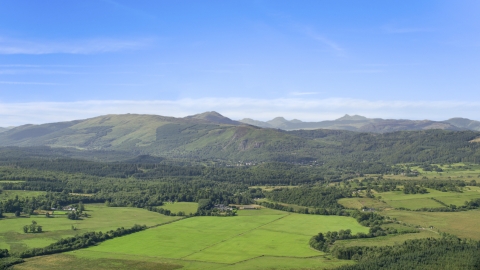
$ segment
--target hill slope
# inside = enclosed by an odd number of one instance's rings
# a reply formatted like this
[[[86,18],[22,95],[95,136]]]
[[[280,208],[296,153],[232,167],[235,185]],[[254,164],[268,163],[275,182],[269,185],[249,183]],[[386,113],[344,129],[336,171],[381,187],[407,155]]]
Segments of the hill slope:
[[[207,113],[190,117],[180,118],[146,115],[127,114],[123,115],[107,115],[83,120],[39,125],[25,125],[0,133],[0,146],[35,147],[25,153],[41,152],[45,156],[42,152],[58,153],[62,156],[72,156],[79,157],[91,155],[101,159],[109,159],[110,152],[123,160],[142,155],[148,155],[166,158],[178,158],[192,160],[220,160],[252,162],[273,161],[301,163],[317,161],[322,163],[329,162],[348,163],[348,161],[367,162],[433,162],[480,161],[480,133],[471,131],[450,131],[426,128],[433,125],[428,121],[417,121],[418,129],[428,129],[417,131],[400,131],[380,134],[374,133],[364,133],[341,130],[303,130],[287,131],[243,125],[215,113]],[[382,130],[387,129],[377,123],[372,128]],[[364,120],[343,119],[337,122],[351,122]],[[52,147],[63,151],[46,149],[41,147]],[[278,123],[284,121],[277,118]]]

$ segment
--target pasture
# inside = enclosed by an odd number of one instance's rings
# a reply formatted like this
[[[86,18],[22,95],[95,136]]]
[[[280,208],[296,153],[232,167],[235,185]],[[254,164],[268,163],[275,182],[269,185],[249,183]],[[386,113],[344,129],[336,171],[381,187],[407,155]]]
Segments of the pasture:
[[[308,242],[311,237],[319,232],[336,231],[343,229],[351,229],[353,233],[362,232],[368,232],[368,228],[361,226],[351,217],[307,215],[283,212],[264,208],[260,210],[240,210],[237,217],[197,217],[189,218],[104,242],[97,246],[53,256],[69,262],[75,257],[72,263],[81,265],[83,261],[117,262],[117,269],[128,269],[129,262],[122,262],[118,260],[150,262],[153,267],[145,269],[155,269],[154,263],[165,264],[167,269],[175,269],[175,266],[182,266],[186,269],[292,269],[322,269],[334,267],[352,262],[338,260],[327,256],[323,253],[310,248]],[[35,265],[49,265],[48,256],[29,259],[27,263],[15,267],[15,269],[29,269]]]
[[[391,208],[403,208],[412,210],[416,210],[422,208],[434,208],[445,207],[442,203],[449,205],[451,204],[459,206],[464,205],[465,201],[480,198],[480,187],[464,187],[462,193],[454,192],[443,192],[432,189],[427,189],[429,193],[421,194],[404,194],[403,191],[394,191],[378,193],[375,193],[376,199],[372,198],[358,197],[340,199],[338,202],[346,208],[360,209],[364,207],[373,208],[377,210],[385,210]]]
[[[436,165],[441,168],[444,172],[428,171],[424,171],[421,167],[417,166],[411,166],[409,169],[419,171],[420,175],[413,177],[408,177],[400,175],[386,175],[382,176],[386,179],[405,180],[420,180],[424,177],[427,177],[428,179],[445,180],[462,180],[468,182],[475,180],[480,184],[480,165],[474,164],[455,163],[453,164],[431,164]]]
[[[334,245],[337,246],[343,246],[347,247],[356,246],[391,246],[401,244],[405,241],[408,240],[426,238],[436,238],[441,236],[433,231],[425,230],[421,230],[417,233],[410,233],[406,234],[390,235],[373,238],[356,239],[344,240],[336,241]]]
[[[174,203],[165,203],[164,205],[160,206],[161,208],[170,210],[173,213],[177,213],[181,211],[185,213],[187,215],[196,213],[198,208],[198,203],[190,202],[176,202]]]
[[[418,212],[408,211],[392,210],[390,211],[385,211],[382,213],[392,218],[395,218],[399,221],[409,224],[418,225],[424,228],[432,226],[434,231],[439,230],[440,232],[444,232],[452,234],[462,238],[470,238],[480,240],[480,221],[480,210],[473,210],[461,212]]]
[[[18,252],[30,248],[46,246],[62,238],[68,237],[84,233],[88,231],[106,231],[122,227],[131,227],[136,224],[152,226],[179,219],[179,217],[171,217],[148,211],[144,209],[120,207],[107,207],[101,204],[87,204],[85,212],[89,214],[89,218],[85,218],[81,220],[71,220],[64,216],[57,215],[55,218],[47,218],[43,215],[16,218],[12,216],[0,220],[0,248],[7,248],[14,252]],[[31,224],[32,220],[34,220],[43,227],[44,232],[32,234],[23,232],[23,226]],[[73,225],[77,230],[71,229]]]

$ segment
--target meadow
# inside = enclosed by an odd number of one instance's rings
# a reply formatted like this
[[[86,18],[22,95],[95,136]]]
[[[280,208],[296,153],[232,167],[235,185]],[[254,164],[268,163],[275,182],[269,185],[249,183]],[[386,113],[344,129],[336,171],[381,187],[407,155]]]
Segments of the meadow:
[[[88,204],[85,211],[90,216],[81,220],[71,220],[64,216],[57,216],[53,218],[47,218],[43,215],[24,217],[16,217],[10,215],[6,218],[0,220],[0,248],[7,248],[14,252],[22,251],[28,248],[43,247],[48,245],[62,238],[68,237],[84,233],[88,231],[103,231],[103,232],[121,227],[131,227],[135,224],[152,226],[180,219],[180,217],[171,217],[148,211],[144,209],[121,207],[107,207],[101,204]],[[34,234],[23,232],[23,226],[30,224],[34,220],[43,227],[43,232]],[[71,228],[75,226],[75,231]]]
[[[190,202],[176,202],[172,203],[166,203],[160,207],[162,208],[170,210],[173,213],[177,213],[181,211],[185,213],[187,215],[196,213],[198,208],[198,203]]]
[[[396,218],[398,221],[419,226],[426,228],[433,226],[433,230],[453,234],[462,238],[470,238],[480,240],[480,221],[480,210],[473,210],[461,212],[422,212],[408,211],[392,210],[390,211],[385,211],[382,213],[392,218]]]
[[[412,166],[409,168],[413,171],[416,170],[421,174],[413,177],[408,177],[400,175],[386,175],[382,176],[386,179],[405,180],[420,180],[425,177],[429,179],[442,180],[463,180],[468,182],[472,180],[476,180],[480,184],[480,165],[476,164],[452,163],[454,164],[431,164],[436,165],[441,168],[444,172],[428,171],[423,170],[420,166]]]
[[[368,228],[360,225],[355,219],[348,217],[309,215],[290,213],[269,209],[262,208],[261,210],[240,210],[237,217],[197,217],[189,218],[104,242],[97,246],[62,254],[29,259],[26,263],[17,266],[13,269],[29,269],[35,265],[37,269],[48,268],[50,257],[57,262],[57,267],[61,267],[63,261],[69,264],[84,261],[95,261],[102,262],[107,266],[103,269],[108,269],[108,264],[116,264],[118,269],[128,269],[132,261],[141,261],[147,265],[143,269],[158,269],[162,264],[167,269],[174,269],[181,266],[185,269],[283,269],[299,268],[320,269],[330,268],[351,262],[334,259],[323,253],[310,248],[308,242],[311,237],[319,232],[336,231],[343,229],[351,229],[353,233],[362,232],[368,232]]]
[[[360,209],[364,207],[371,208],[378,210],[387,210],[391,208],[403,208],[411,210],[415,210],[423,208],[440,208],[452,204],[458,206],[464,205],[466,201],[480,198],[480,187],[474,186],[467,186],[462,189],[463,192],[443,192],[433,189],[427,188],[428,193],[422,194],[404,194],[403,191],[378,192],[374,192],[375,198],[358,197],[340,199],[338,202],[347,208]]]

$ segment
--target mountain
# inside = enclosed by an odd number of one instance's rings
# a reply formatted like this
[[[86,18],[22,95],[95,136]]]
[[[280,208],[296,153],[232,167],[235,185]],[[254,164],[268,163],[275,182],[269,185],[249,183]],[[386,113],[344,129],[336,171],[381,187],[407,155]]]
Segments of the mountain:
[[[60,148],[71,148],[90,151],[96,150],[128,152],[137,155],[149,155],[174,158],[215,159],[241,160],[246,159],[268,160],[284,156],[285,150],[290,151],[299,147],[303,147],[310,143],[301,138],[287,134],[279,130],[267,129],[267,130],[233,121],[214,112],[210,112],[182,118],[166,117],[162,116],[129,114],[119,115],[106,115],[88,119],[38,125],[25,125],[0,133],[0,146],[38,147],[45,146]],[[302,154],[297,154],[297,158],[301,158]]]
[[[357,128],[355,132],[344,130],[328,130],[324,129],[284,131],[280,129],[262,128],[237,122],[213,112],[181,118],[137,114],[107,115],[87,119],[38,125],[24,125],[0,133],[0,159],[8,164],[22,156],[34,156],[47,159],[54,156],[71,157],[99,160],[122,160],[134,163],[159,163],[163,158],[190,161],[198,161],[261,162],[268,161],[302,163],[317,162],[335,162],[346,165],[349,161],[366,162],[376,162],[380,160],[386,162],[452,162],[480,160],[480,132],[470,131],[454,131],[435,129],[454,126],[444,122],[400,120],[376,120]],[[346,127],[366,121],[352,115],[341,120],[325,121],[327,125],[341,127],[341,122]],[[394,127],[401,129],[406,128],[419,130],[376,133],[357,132],[362,129],[380,131],[391,130],[393,124],[387,121],[394,121]],[[298,120],[290,121],[277,117],[271,124],[302,125],[306,123]]]
[[[346,130],[362,132],[382,133],[409,130],[413,131],[418,130],[439,129],[456,131],[465,130],[471,130],[480,131],[480,122],[462,118],[454,118],[444,121],[418,120],[391,119],[369,118],[358,115],[350,115],[346,115],[335,120],[330,120],[318,122],[303,122],[297,119],[289,121],[282,117],[278,117],[266,122],[250,119],[243,119],[239,122],[266,128],[274,128],[286,130],[313,129],[325,129]]]
[[[209,111],[211,112],[207,112],[185,117],[188,119],[195,119],[204,121],[212,123],[222,124],[237,125],[241,125],[242,123],[235,121],[232,120],[214,111]]]
[[[1,133],[8,130],[12,128],[13,127],[0,127],[0,133]]]
[[[451,124],[460,128],[462,128],[470,130],[480,131],[480,122],[464,118],[452,118],[445,121],[444,122]]]

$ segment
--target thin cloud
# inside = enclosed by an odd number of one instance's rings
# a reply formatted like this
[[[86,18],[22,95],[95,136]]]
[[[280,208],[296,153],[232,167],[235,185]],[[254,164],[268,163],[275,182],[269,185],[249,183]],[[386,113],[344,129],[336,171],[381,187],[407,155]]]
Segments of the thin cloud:
[[[293,92],[289,93],[290,95],[297,96],[313,95],[316,95],[320,93],[318,92]]]
[[[309,27],[301,27],[301,31],[309,37],[316,41],[320,42],[321,43],[328,48],[333,51],[338,55],[341,56],[345,56],[345,50],[336,42],[330,39],[325,36],[318,33],[311,28]]]
[[[15,126],[30,123],[34,124],[82,119],[109,114],[123,114],[127,113],[150,114],[179,117],[183,117],[207,111],[215,110],[228,117],[235,119],[250,118],[260,120],[269,120],[278,116],[305,121],[318,121],[335,119],[342,116],[346,113],[351,114],[357,114],[372,118],[401,119],[421,119],[443,120],[459,116],[479,120],[477,111],[480,106],[480,102],[442,101],[397,101],[332,98],[322,99],[302,98],[262,99],[240,98],[201,98],[199,99],[160,100],[98,100],[71,102],[38,102],[16,103],[0,103],[0,126]]]
[[[72,41],[42,41],[24,40],[0,38],[0,54],[10,55],[17,54],[39,55],[46,54],[89,54],[108,53],[129,50],[138,50],[148,47],[153,41],[153,39],[146,38],[136,39],[108,39],[102,38],[82,40]]]

